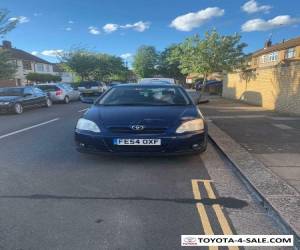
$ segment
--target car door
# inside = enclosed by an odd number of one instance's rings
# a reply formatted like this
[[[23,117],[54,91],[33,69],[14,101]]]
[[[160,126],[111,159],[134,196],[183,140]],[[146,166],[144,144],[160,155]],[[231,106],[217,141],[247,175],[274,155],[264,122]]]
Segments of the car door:
[[[35,105],[40,106],[41,106],[45,105],[45,101],[46,95],[43,91],[38,88],[34,87],[33,89],[35,100]]]
[[[67,86],[68,91],[70,92],[71,100],[74,100],[72,101],[77,100],[79,99],[79,92],[75,90],[74,89],[73,87],[69,86]]]
[[[24,97],[22,103],[23,107],[27,108],[31,107],[35,105],[35,99],[33,89],[32,87],[25,87],[24,90]]]

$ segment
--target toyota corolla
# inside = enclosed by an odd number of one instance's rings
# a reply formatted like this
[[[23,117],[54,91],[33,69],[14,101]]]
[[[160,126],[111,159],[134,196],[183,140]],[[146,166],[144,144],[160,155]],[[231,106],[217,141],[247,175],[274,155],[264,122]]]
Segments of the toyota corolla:
[[[111,88],[100,97],[96,101],[78,121],[75,130],[75,139],[78,151],[88,153],[117,153],[142,154],[146,153],[155,154],[175,154],[200,153],[206,150],[207,142],[207,125],[200,111],[183,88],[179,86],[162,84],[162,85],[152,84],[154,85],[122,84]]]

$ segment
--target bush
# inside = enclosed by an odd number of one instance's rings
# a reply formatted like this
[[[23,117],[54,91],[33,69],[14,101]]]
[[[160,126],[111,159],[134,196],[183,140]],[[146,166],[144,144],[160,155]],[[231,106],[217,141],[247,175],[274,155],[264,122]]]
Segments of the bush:
[[[29,73],[26,77],[26,78],[28,81],[37,82],[56,82],[61,81],[61,77],[56,75],[49,74],[33,73]]]

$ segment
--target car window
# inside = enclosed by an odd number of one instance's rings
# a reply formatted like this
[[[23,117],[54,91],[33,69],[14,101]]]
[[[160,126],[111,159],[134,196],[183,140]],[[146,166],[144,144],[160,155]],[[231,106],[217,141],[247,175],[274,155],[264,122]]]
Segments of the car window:
[[[38,88],[33,88],[34,93],[37,94],[41,95],[45,93],[40,89]]]
[[[57,86],[53,85],[38,85],[40,86],[35,86],[40,89],[42,89],[40,90],[47,92],[60,90],[59,89]]]
[[[19,96],[23,95],[24,91],[24,88],[0,88],[0,96]]]
[[[27,95],[28,94],[29,95],[33,95],[34,94],[33,90],[34,89],[30,87],[26,87],[24,90],[24,94]]]
[[[99,100],[98,104],[103,105],[116,105],[149,106],[166,106],[189,105],[190,101],[182,89],[178,88],[170,87],[114,87],[104,96]]]

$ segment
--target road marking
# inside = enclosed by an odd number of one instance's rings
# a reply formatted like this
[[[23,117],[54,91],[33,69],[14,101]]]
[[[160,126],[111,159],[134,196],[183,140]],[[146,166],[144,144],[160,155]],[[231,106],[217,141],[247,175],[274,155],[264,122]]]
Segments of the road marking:
[[[265,118],[268,116],[262,115],[214,115],[216,116],[212,115],[214,116],[205,116],[206,118],[211,119],[235,119],[239,118],[244,119],[248,119],[261,118]]]
[[[274,126],[281,129],[285,130],[289,130],[293,129],[293,128],[287,125],[283,124],[271,124]]]
[[[18,134],[25,131],[30,130],[34,128],[35,128],[51,123],[56,121],[60,119],[58,118],[57,118],[41,123],[35,125],[22,129],[16,131],[3,135],[0,136],[0,140],[4,138],[8,137],[12,135]]]
[[[192,186],[194,197],[194,199],[200,200],[201,196],[199,187],[199,183],[202,183],[208,195],[208,198],[212,199],[216,199],[216,196],[212,188],[211,184],[212,180],[211,180],[192,179]],[[212,207],[215,213],[220,226],[222,230],[224,235],[232,235],[233,233],[229,224],[224,214],[220,205],[218,204],[213,204]],[[203,228],[206,235],[214,235],[214,233],[208,217],[207,213],[203,204],[199,202],[200,203],[196,203],[196,205]],[[240,247],[234,246],[228,246],[228,250],[238,250],[239,248]],[[211,246],[210,245],[209,249],[218,249],[217,245],[216,247]]]
[[[202,203],[196,203],[196,205],[200,219],[201,222],[203,227],[204,233],[207,235],[214,235],[209,219],[204,206]],[[198,182],[202,180],[194,180],[196,179],[190,181],[192,181],[192,186],[194,197],[194,199],[200,200],[201,198],[200,190],[199,189]],[[209,246],[209,249],[212,250],[217,250],[218,248],[219,247]]]
[[[86,108],[78,111],[80,114],[80,112],[84,112],[90,108]]]
[[[275,120],[282,121],[280,120],[285,121],[295,121],[300,120],[300,118],[298,117],[269,117],[270,119]]]
[[[214,210],[220,225],[224,235],[232,235],[233,233],[227,220],[219,204],[213,204],[212,207]],[[210,182],[205,181],[204,184],[206,190],[210,199],[216,199],[216,197],[214,193],[211,185]],[[229,246],[228,249],[231,250],[235,250],[239,249],[238,247],[234,246]]]

